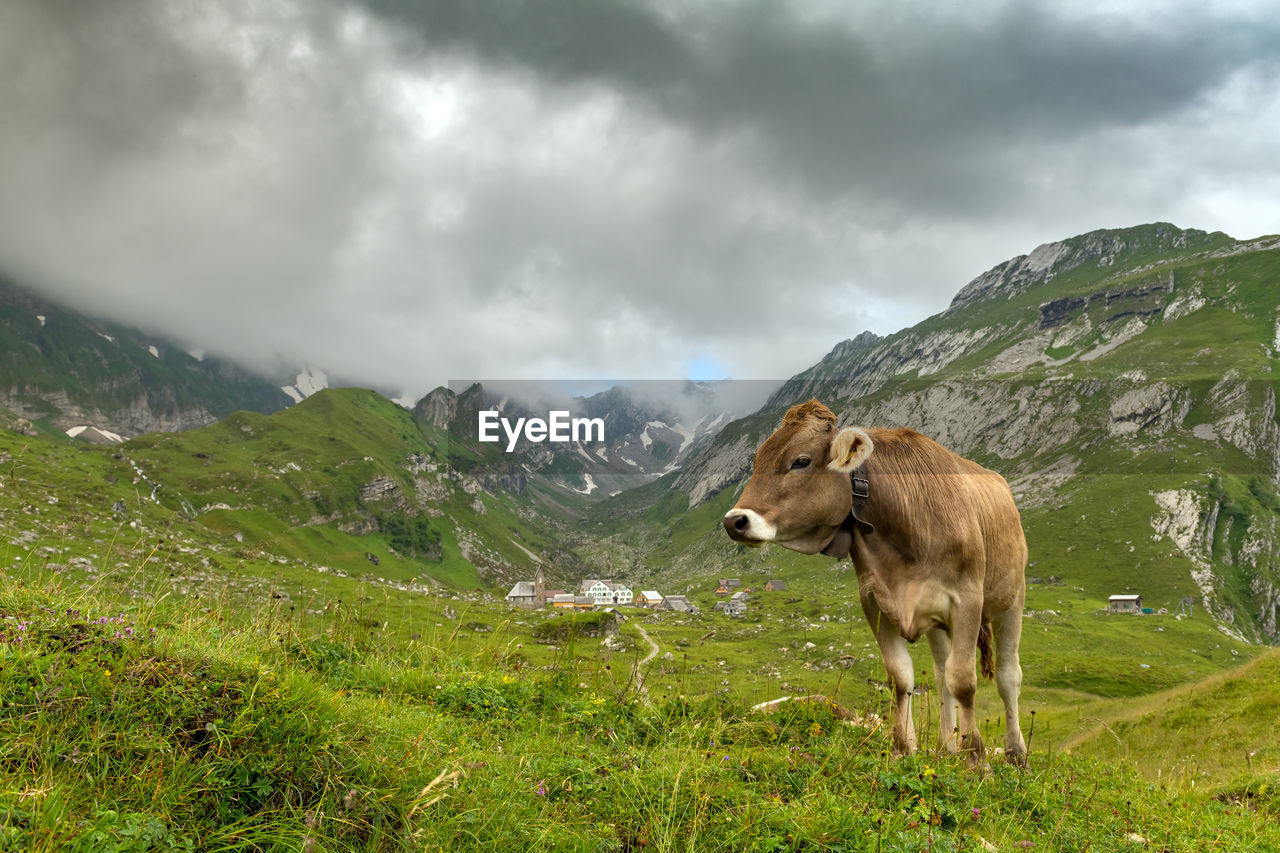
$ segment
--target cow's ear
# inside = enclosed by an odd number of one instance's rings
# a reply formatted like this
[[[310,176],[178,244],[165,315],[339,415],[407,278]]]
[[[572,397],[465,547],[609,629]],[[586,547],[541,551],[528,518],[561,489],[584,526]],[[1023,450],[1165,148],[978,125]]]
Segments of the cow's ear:
[[[833,439],[830,449],[830,460],[827,466],[829,469],[843,473],[850,473],[866,461],[873,451],[873,443],[865,431],[857,427],[848,427],[839,431]]]

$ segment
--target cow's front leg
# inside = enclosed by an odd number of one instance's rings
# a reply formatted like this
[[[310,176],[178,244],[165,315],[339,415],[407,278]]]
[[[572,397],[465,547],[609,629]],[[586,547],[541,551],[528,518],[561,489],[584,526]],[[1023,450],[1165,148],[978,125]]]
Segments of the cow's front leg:
[[[997,645],[996,676],[997,687],[1004,705],[1006,721],[1005,759],[1016,766],[1027,767],[1027,748],[1019,723],[1019,696],[1022,678],[1019,655],[1022,613],[1022,603],[1018,604],[993,619]]]
[[[959,750],[959,735],[956,725],[956,707],[955,700],[948,687],[946,677],[946,667],[952,648],[951,638],[946,626],[938,625],[928,631],[928,639],[934,663],[934,674],[940,703],[938,748],[954,754]]]
[[[892,735],[895,755],[912,754],[917,748],[917,741],[912,718],[911,695],[914,688],[913,665],[906,641],[901,635],[899,628],[886,617],[872,601],[863,601],[863,609],[875,633],[889,681],[889,686],[894,695],[894,717]]]
[[[985,746],[976,725],[975,700],[977,685],[976,665],[978,636],[982,621],[980,607],[968,612],[954,613],[951,627],[952,647],[945,669],[945,676],[947,685],[958,711],[959,748],[966,753],[967,763],[972,770],[985,766]]]

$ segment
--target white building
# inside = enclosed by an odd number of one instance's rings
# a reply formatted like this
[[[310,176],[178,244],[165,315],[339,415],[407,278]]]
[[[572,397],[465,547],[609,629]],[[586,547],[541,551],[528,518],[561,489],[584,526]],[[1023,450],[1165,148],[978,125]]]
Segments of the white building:
[[[1112,612],[1121,612],[1140,613],[1142,609],[1141,596],[1136,594],[1130,595],[1113,595],[1109,597],[1109,610]]]
[[[624,584],[598,579],[590,579],[583,581],[581,588],[582,594],[593,598],[598,606],[629,604],[633,602],[633,591]]]

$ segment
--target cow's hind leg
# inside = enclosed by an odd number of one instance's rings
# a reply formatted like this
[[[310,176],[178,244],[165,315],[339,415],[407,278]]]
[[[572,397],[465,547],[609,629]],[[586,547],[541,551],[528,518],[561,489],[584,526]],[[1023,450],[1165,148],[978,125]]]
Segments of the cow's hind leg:
[[[894,698],[893,746],[895,754],[903,755],[915,752],[917,745],[911,710],[911,695],[914,688],[913,665],[906,641],[901,635],[899,628],[884,615],[873,601],[863,600],[863,609],[870,625],[875,633]]]
[[[996,684],[1004,706],[1006,721],[1005,752],[1006,760],[1018,766],[1027,766],[1027,749],[1019,723],[1019,696],[1022,678],[1019,655],[1022,613],[1020,604],[1000,614],[993,621],[997,644]]]
[[[934,663],[934,674],[938,692],[940,706],[939,723],[939,748],[955,754],[959,749],[959,733],[956,727],[956,706],[955,701],[947,685],[946,674],[946,665],[951,653],[952,646],[950,634],[945,626],[938,625],[928,631],[928,639]]]

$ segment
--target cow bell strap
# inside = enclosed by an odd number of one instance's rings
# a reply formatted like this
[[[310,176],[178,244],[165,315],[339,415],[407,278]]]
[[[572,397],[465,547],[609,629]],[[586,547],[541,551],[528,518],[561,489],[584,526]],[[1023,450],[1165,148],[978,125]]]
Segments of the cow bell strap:
[[[846,521],[847,525],[854,526],[866,536],[874,532],[874,526],[863,518],[865,507],[870,495],[869,481],[866,476],[865,462],[851,473],[852,505],[849,517]]]
[[[869,481],[866,476],[865,465],[855,469],[851,474],[852,506],[850,511],[832,539],[820,553],[834,557],[839,560],[849,557],[854,544],[854,534],[856,530],[866,536],[874,533],[874,527],[861,517],[864,512],[866,503],[870,496]]]

